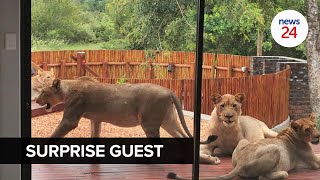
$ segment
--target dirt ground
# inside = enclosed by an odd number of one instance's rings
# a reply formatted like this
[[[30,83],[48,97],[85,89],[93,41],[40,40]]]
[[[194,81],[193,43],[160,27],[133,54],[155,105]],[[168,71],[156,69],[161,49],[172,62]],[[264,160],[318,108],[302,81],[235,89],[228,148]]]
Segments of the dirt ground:
[[[46,115],[44,115],[32,118],[32,137],[49,137],[58,125],[60,123],[63,113],[64,112],[56,112]],[[123,128],[119,127],[106,123],[102,123],[101,137],[146,137],[141,127],[139,126],[131,128]],[[90,137],[90,122],[87,118],[82,118],[77,128],[70,132],[66,137]],[[206,120],[201,120],[201,139],[205,141],[208,128],[209,122]],[[189,117],[185,117],[188,127],[192,135],[193,133],[193,119]],[[165,130],[161,129],[160,134],[161,137],[171,137]]]

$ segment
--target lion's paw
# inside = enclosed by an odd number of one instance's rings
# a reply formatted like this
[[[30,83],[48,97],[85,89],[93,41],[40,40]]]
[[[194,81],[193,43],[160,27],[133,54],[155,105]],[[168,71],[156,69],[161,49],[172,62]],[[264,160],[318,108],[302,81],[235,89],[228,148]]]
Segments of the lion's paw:
[[[37,98],[38,97],[35,96],[31,97],[31,101],[35,101]]]
[[[209,155],[208,154],[208,158],[210,162],[210,164],[217,165],[221,163],[221,160],[217,157]]]

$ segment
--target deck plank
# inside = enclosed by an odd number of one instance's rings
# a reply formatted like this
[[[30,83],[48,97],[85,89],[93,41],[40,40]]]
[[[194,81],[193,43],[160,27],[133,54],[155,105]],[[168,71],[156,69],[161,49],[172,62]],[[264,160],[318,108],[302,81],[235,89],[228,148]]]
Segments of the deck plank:
[[[32,167],[32,180],[50,180],[54,179],[67,180],[73,180],[77,179],[85,180],[89,179],[94,180],[117,179],[141,179],[145,180],[148,179],[152,180],[161,179],[166,179],[166,174],[172,171],[177,173],[186,177],[191,177],[192,173],[192,164],[34,164]],[[222,164],[218,165],[200,165],[200,177],[209,177],[222,175],[232,170],[231,157],[221,157]],[[320,170],[297,169],[289,172],[289,180],[316,180],[320,179]],[[320,146],[313,146],[315,153],[320,154]],[[234,180],[243,180],[243,178],[238,177]]]
[[[48,114],[49,112],[46,111],[44,107],[41,106],[34,101],[32,101],[31,104],[31,117],[34,117],[42,115]],[[62,105],[64,104],[60,104],[58,105],[54,107],[53,106],[52,112],[50,112],[50,113],[54,112],[62,111],[64,106]]]

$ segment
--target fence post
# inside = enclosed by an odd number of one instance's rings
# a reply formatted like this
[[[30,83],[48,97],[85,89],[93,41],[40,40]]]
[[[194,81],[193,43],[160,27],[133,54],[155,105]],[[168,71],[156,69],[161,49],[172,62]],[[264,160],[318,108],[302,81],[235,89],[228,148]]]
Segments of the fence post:
[[[147,72],[146,70],[147,74],[147,79],[153,79],[152,66],[152,64],[149,60],[147,63]]]
[[[211,72],[212,78],[215,78],[215,65],[212,65],[211,68]]]
[[[65,75],[66,61],[65,60],[61,60],[60,67],[60,77],[61,79],[65,79]]]
[[[249,72],[248,67],[244,66],[246,67],[244,74],[245,72],[245,76],[249,76]]]
[[[103,60],[102,73],[102,78],[105,79],[107,78],[107,72],[108,62],[104,61]]]
[[[185,104],[184,95],[184,81],[186,80],[177,80],[179,81],[181,86],[180,87],[180,97],[179,98],[182,108],[185,109],[184,102]]]
[[[127,78],[128,78],[132,77],[130,75],[130,62],[126,62],[125,67],[125,72],[126,70],[125,74]]]
[[[190,75],[191,77],[189,78],[194,79],[195,75],[195,62],[191,62],[190,71]]]
[[[169,66],[171,66],[171,72],[170,70],[169,75],[171,79],[175,79],[175,65],[172,61],[170,64],[169,62]]]
[[[228,70],[227,74],[228,72],[228,77],[232,77],[232,66],[229,58],[228,65]]]
[[[290,65],[286,65],[286,68],[290,68]]]
[[[82,76],[85,76],[86,74],[86,69],[85,68],[86,64],[86,60],[84,59],[82,62],[82,69],[81,73],[82,71]]]
[[[47,62],[43,62],[42,68],[45,72],[46,71],[48,70],[48,66]]]
[[[79,77],[81,77],[85,75],[84,64],[85,66],[85,52],[77,52],[77,73]]]

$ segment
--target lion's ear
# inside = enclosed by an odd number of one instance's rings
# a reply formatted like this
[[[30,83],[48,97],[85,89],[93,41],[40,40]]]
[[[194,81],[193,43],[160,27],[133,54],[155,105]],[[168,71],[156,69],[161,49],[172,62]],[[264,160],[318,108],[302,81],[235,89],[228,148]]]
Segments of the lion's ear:
[[[222,96],[219,94],[213,94],[212,96],[212,100],[214,104],[215,104],[219,103],[222,99]]]
[[[37,72],[39,76],[42,76],[43,72],[44,71],[38,70],[38,72]]]
[[[312,112],[310,115],[310,120],[313,120],[311,121],[316,122],[317,117],[316,113]]]
[[[294,131],[298,131],[298,130],[300,127],[300,125],[294,121],[291,122],[291,127]]]
[[[55,89],[60,89],[61,81],[60,79],[54,79],[53,84],[52,82],[52,87],[57,88]]]
[[[239,101],[237,102],[242,103],[246,98],[245,94],[243,93],[238,93],[235,95],[236,101]]]

